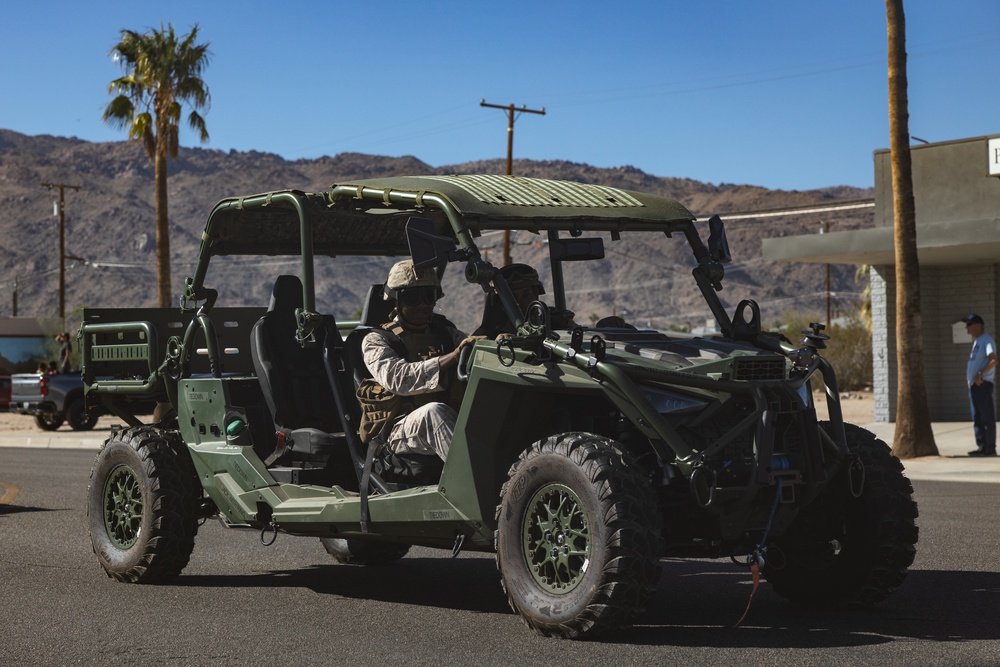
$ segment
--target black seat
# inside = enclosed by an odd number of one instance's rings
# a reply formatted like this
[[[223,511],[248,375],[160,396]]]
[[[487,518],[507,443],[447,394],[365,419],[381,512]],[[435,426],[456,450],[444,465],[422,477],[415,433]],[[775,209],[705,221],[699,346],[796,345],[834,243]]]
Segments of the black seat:
[[[345,341],[345,361],[353,374],[355,389],[359,386],[362,380],[370,376],[363,359],[362,348],[362,341],[365,335],[372,329],[380,326],[390,320],[389,316],[392,310],[392,304],[384,299],[383,294],[384,284],[379,283],[370,285],[362,310],[358,327],[348,335]]]
[[[384,283],[378,283],[370,285],[362,310],[360,321],[360,325],[370,327],[378,327],[390,320],[390,314],[393,307],[392,302],[388,301],[384,298]]]
[[[296,337],[297,330],[296,309],[302,308],[303,292],[300,280],[295,275],[280,275],[275,281],[268,310],[251,329],[251,351],[258,380],[273,421],[275,431],[290,432],[292,459],[323,463],[337,444],[343,441],[330,435],[342,432],[331,387],[324,367],[322,347],[302,347]]]
[[[513,327],[502,304],[495,294],[490,293],[485,296],[484,301],[483,315],[479,326],[473,333],[473,335],[483,335],[489,338],[494,338],[502,332],[513,332]]]

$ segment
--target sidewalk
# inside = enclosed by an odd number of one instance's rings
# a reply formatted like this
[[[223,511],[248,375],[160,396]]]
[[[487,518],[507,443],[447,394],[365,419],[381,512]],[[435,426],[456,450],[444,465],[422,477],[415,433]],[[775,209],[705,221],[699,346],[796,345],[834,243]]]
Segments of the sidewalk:
[[[940,422],[931,424],[939,454],[937,457],[924,457],[903,461],[907,476],[912,479],[939,481],[983,482],[1000,483],[1000,457],[977,458],[968,456],[968,452],[976,448],[972,422]],[[891,446],[894,434],[895,423],[871,423],[863,426]]]
[[[985,482],[1000,483],[1000,457],[974,458],[967,455],[975,446],[972,422],[941,422],[932,424],[939,453],[938,457],[924,457],[903,462],[908,477],[912,479],[940,481]],[[46,449],[71,449],[98,450],[111,432],[106,427],[87,432],[77,432],[65,429],[52,432],[34,431],[12,431],[0,432],[0,447],[16,447]],[[894,423],[871,423],[863,426],[891,446],[894,433]]]

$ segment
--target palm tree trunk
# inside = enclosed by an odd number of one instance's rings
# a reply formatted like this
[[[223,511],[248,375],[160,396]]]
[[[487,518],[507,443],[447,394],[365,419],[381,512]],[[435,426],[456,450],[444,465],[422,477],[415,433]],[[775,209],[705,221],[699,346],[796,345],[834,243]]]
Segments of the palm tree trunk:
[[[167,168],[169,131],[158,128],[154,164],[156,235],[156,251],[158,302],[159,307],[171,307],[171,278],[168,212]]]
[[[896,293],[897,406],[893,451],[898,458],[938,455],[930,421],[925,382],[919,268],[917,253],[915,211],[909,142],[905,34],[903,0],[886,0],[888,40],[888,68],[890,143],[892,168]]]

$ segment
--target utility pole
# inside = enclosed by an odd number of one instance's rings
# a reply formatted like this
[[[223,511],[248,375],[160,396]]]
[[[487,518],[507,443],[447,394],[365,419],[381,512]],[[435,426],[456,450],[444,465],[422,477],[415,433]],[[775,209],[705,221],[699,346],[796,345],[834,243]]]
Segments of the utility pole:
[[[545,111],[544,107],[538,110],[532,109],[528,109],[524,104],[519,108],[512,104],[506,106],[487,103],[483,98],[479,104],[484,107],[506,110],[508,114],[507,145],[506,175],[512,175],[512,161],[513,143],[515,112],[524,113],[524,112],[545,115]],[[503,266],[510,264],[510,234],[509,230],[504,230]]]
[[[825,267],[826,275],[826,325],[829,330],[832,327],[831,314],[831,268],[828,262]],[[825,235],[829,230],[829,223],[826,221],[821,221],[821,228],[820,233]]]
[[[59,190],[59,199],[56,205],[56,209],[55,213],[59,221],[59,318],[65,326],[65,229],[64,204],[64,192],[67,188],[76,191],[80,190],[81,186],[58,183],[50,183],[44,182],[40,185],[50,190],[57,187]]]

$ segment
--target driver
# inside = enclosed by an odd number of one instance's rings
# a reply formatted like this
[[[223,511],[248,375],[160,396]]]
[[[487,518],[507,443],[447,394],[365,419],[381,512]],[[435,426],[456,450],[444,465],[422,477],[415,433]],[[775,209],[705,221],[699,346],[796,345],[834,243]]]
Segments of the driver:
[[[545,293],[538,272],[529,265],[521,263],[512,263],[499,269],[499,273],[508,285],[516,303],[522,314],[526,314],[529,305]],[[500,304],[499,299],[493,292],[486,296],[483,321],[475,333],[493,339],[505,334],[515,334],[515,328]],[[550,323],[553,329],[572,329],[577,326],[573,320],[574,313],[570,311],[558,311],[550,307],[549,311]]]
[[[456,378],[460,349],[473,341],[443,316],[433,312],[436,303],[443,294],[437,274],[432,268],[415,269],[411,260],[403,260],[392,266],[385,284],[383,298],[392,303],[391,320],[367,334],[362,343],[364,363],[373,378],[362,383],[357,392],[365,410],[362,420],[362,439],[366,442],[392,424],[385,443],[394,454],[437,454],[442,460],[446,459],[456,422],[464,387]],[[374,398],[380,409],[370,410]]]

